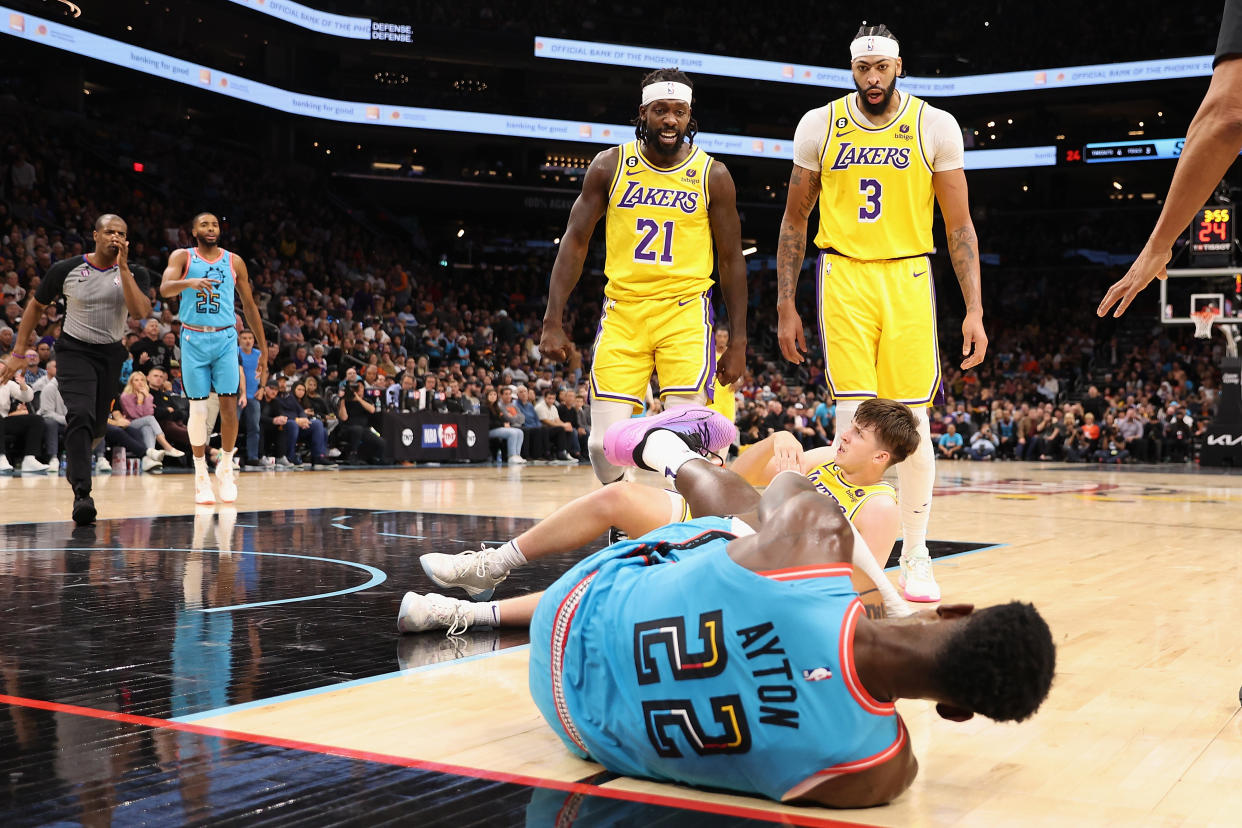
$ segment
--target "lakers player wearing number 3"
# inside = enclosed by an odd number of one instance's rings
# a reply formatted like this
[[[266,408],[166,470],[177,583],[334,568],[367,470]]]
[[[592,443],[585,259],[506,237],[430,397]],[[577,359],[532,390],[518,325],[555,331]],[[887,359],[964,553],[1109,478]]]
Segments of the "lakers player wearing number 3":
[[[940,597],[925,542],[935,473],[927,410],[940,393],[940,356],[937,345],[934,290],[927,255],[932,249],[933,200],[938,201],[945,221],[948,248],[965,303],[961,369],[969,369],[983,361],[987,345],[981,303],[978,245],[969,211],[961,132],[953,116],[895,88],[903,69],[898,41],[885,25],[862,26],[851,45],[851,67],[857,91],[805,114],[797,127],[792,171],[778,249],[778,338],[785,358],[801,364],[806,346],[802,320],[795,306],[796,283],[804,260],[807,225],[814,206],[819,208],[817,279],[819,291],[819,329],[830,389],[837,401],[837,434],[847,428],[860,401],[877,397],[894,399],[912,406],[919,420],[920,445],[897,469],[904,538],[900,580],[908,600],[937,601]]]
[[[564,306],[580,276],[594,227],[606,215],[605,300],[592,350],[590,459],[597,478],[605,484],[620,480],[624,470],[606,460],[602,440],[610,425],[627,419],[642,406],[653,371],[658,378],[661,398],[667,408],[698,403],[711,396],[714,375],[726,387],[741,375],[746,347],[746,281],[733,179],[725,167],[692,143],[698,126],[692,117],[692,81],[676,68],[650,72],[642,81],[642,100],[636,121],[636,140],[601,152],[591,163],[574,205],[553,266],[540,346],[543,357],[565,360],[569,342],[563,327]],[[713,344],[711,293],[715,258],[733,337],[718,364]]]

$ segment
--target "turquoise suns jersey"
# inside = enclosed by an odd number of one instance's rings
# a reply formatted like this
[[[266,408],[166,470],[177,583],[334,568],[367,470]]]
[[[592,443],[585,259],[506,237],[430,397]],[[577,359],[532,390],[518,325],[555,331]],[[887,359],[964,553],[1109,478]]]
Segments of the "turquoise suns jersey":
[[[660,528],[642,538],[609,547],[575,566],[577,579],[591,579],[563,634],[563,691],[569,717],[587,755],[610,770],[622,774],[751,792],[780,800],[833,776],[874,766],[897,755],[908,737],[892,703],[877,702],[861,685],[854,666],[853,635],[864,610],[850,581],[851,566],[843,562],[754,573],[731,560],[725,548],[733,536],[721,531],[721,519],[706,518]]]
[[[235,323],[234,308],[235,280],[233,262],[234,254],[224,249],[219,250],[220,256],[212,262],[199,256],[196,248],[188,248],[188,262],[183,279],[207,278],[216,283],[211,290],[199,291],[186,288],[180,292],[179,318],[182,323],[204,328],[217,328],[232,327]]]

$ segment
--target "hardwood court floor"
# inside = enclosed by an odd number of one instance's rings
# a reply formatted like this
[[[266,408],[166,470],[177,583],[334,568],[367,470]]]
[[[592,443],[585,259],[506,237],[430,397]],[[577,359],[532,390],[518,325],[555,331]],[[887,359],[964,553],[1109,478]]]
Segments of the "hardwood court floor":
[[[518,631],[481,631],[453,640],[434,634],[398,637],[393,624],[401,592],[427,589],[416,554],[506,538],[595,484],[587,468],[494,466],[242,475],[240,509],[193,510],[191,476],[124,475],[96,480],[101,522],[92,532],[71,531],[64,479],[0,476],[0,773],[0,824],[179,822],[498,824],[747,824],[774,819],[800,824],[945,825],[1236,825],[1242,809],[1242,658],[1239,653],[1242,476],[1043,465],[942,463],[929,537],[939,540],[937,571],[946,600],[987,604],[1018,598],[1034,602],[1048,618],[1058,645],[1058,673],[1048,702],[1032,721],[1017,725],[942,722],[923,702],[900,702],[922,770],[912,789],[887,808],[832,813],[619,778],[569,756],[539,718],[527,694],[525,636]],[[501,596],[542,588],[577,556],[561,556],[505,583]]]

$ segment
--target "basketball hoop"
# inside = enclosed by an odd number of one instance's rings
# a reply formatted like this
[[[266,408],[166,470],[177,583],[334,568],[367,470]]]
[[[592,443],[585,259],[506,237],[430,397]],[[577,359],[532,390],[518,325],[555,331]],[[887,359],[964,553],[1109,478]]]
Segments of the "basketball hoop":
[[[1221,313],[1217,307],[1209,304],[1198,310],[1192,312],[1191,317],[1195,326],[1195,338],[1210,339],[1212,326],[1215,322],[1221,318]]]

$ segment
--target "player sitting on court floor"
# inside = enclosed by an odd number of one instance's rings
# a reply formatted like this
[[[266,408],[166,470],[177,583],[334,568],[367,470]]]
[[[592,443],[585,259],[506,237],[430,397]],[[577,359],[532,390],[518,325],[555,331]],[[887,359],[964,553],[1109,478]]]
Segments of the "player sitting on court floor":
[[[821,492],[834,498],[861,535],[856,563],[876,585],[890,616],[910,615],[910,611],[881,572],[897,534],[899,519],[893,488],[881,480],[884,470],[906,455],[918,438],[914,419],[906,405],[888,400],[870,400],[861,405],[856,420],[833,448],[803,452],[792,435],[774,435],[745,453],[728,471],[700,459],[698,449],[715,451],[732,441],[733,425],[718,414],[694,406],[612,426],[613,435],[629,435],[630,457],[646,458],[646,468],[673,468],[671,484],[682,494],[629,483],[613,484],[572,501],[528,531],[499,547],[453,555],[433,553],[420,557],[425,573],[440,587],[461,587],[476,601],[487,601],[512,568],[531,560],[579,548],[615,525],[634,538],[667,523],[704,515],[738,515],[753,511],[759,497],[749,483],[766,484],[782,469],[804,472]],[[409,632],[440,627],[465,628],[473,624],[525,626],[539,597],[529,596],[477,605],[440,595],[409,593],[402,603],[399,626]],[[609,439],[608,448],[615,457],[621,440]],[[641,439],[641,452],[632,448]],[[648,436],[664,431],[665,437]]]
[[[759,532],[738,537],[736,519],[709,517],[663,527],[641,538],[619,542],[581,561],[546,591],[532,618],[529,679],[532,696],[543,717],[572,753],[620,774],[759,795],[779,801],[861,808],[889,802],[908,787],[918,771],[907,730],[893,703],[898,698],[931,700],[943,718],[961,722],[978,713],[999,721],[1020,721],[1035,713],[1048,693],[1055,665],[1055,649],[1048,626],[1032,606],[1015,602],[974,612],[971,604],[944,605],[905,619],[867,619],[850,579],[856,534],[836,503],[822,496],[804,475],[782,472],[764,493],[752,518]]]

